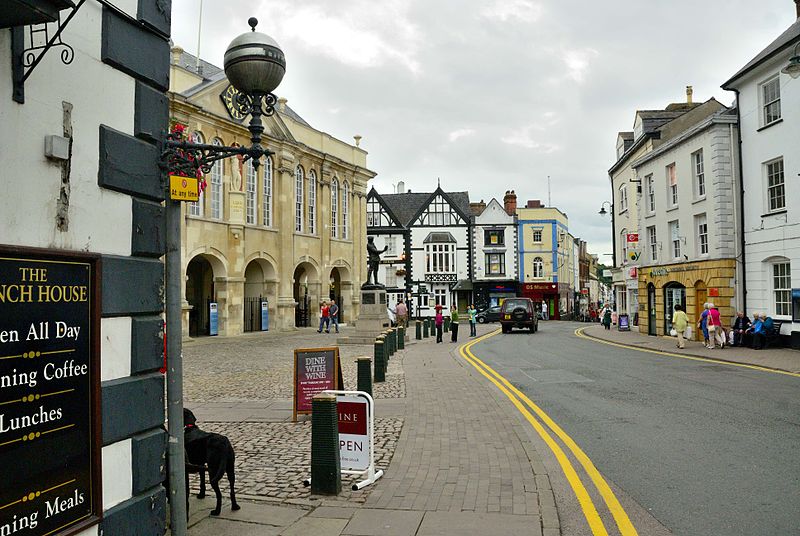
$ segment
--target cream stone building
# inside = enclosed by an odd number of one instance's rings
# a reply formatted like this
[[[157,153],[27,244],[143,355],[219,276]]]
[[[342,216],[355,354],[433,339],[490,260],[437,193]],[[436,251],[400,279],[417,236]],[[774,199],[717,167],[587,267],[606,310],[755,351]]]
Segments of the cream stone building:
[[[219,335],[234,335],[266,328],[282,330],[317,324],[320,300],[335,298],[341,307],[340,322],[352,322],[358,313],[360,284],[366,279],[366,194],[368,181],[375,176],[366,163],[367,152],[356,145],[348,144],[310,126],[280,98],[274,116],[264,118],[265,128],[262,144],[275,154],[263,159],[259,170],[235,157],[216,163],[206,178],[208,186],[197,203],[185,203],[182,230],[182,266],[185,273],[183,335],[192,337],[210,334],[215,323]],[[226,145],[249,144],[248,120],[236,108],[232,92],[223,70],[173,47],[169,91],[171,123],[185,124],[187,135],[196,142]]]

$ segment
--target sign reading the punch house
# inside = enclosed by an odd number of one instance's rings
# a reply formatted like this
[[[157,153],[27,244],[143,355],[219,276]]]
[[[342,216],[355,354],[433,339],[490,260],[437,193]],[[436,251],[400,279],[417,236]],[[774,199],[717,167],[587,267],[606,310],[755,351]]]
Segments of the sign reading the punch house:
[[[98,522],[102,511],[100,483],[99,390],[99,344],[98,257],[89,255],[67,255],[56,251],[0,248],[0,535],[70,535]]]

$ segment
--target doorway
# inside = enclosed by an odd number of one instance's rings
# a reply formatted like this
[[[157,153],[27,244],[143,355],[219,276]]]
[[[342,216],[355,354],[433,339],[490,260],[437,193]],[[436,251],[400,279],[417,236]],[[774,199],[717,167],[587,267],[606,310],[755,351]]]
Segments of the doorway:
[[[648,283],[648,335],[655,336],[657,335],[657,325],[656,296],[655,285],[652,283]]]
[[[697,281],[695,284],[695,322],[699,322],[701,316],[704,311],[704,305],[708,300],[706,284],[702,281]],[[703,340],[703,335],[701,330],[696,330],[695,336],[695,340],[699,341]]]
[[[197,256],[191,260],[187,266],[185,296],[191,308],[189,312],[189,337],[196,337],[210,334],[210,321],[209,308],[214,296],[213,270],[209,261],[202,256]]]
[[[664,316],[665,334],[669,334],[672,328],[672,314],[674,310],[674,306],[678,304],[685,306],[685,286],[679,283],[671,282],[664,286],[664,304],[665,302]]]

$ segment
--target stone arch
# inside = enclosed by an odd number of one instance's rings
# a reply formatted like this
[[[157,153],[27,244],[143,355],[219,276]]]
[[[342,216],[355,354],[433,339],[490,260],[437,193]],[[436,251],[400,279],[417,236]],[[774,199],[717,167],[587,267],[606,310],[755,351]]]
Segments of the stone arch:
[[[294,269],[292,278],[293,288],[293,296],[294,300],[297,304],[296,308],[295,323],[295,327],[306,327],[311,326],[320,301],[323,297],[320,286],[320,271],[318,263],[309,257],[305,257],[304,259],[297,263]]]
[[[345,322],[352,321],[356,317],[353,305],[353,290],[354,284],[352,280],[352,270],[350,264],[343,259],[336,259],[331,267],[325,280],[328,284],[326,297],[336,300],[339,307],[339,318],[340,322]]]

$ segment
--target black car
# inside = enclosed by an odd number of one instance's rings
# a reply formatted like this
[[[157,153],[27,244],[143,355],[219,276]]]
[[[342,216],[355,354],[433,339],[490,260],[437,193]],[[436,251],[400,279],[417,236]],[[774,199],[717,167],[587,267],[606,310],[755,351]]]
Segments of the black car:
[[[504,301],[500,311],[502,330],[503,333],[510,333],[513,328],[528,328],[532,334],[538,330],[538,315],[531,298],[509,298]]]
[[[476,314],[476,321],[481,324],[485,323],[496,322],[500,320],[500,314],[501,306],[494,306],[486,309]]]

